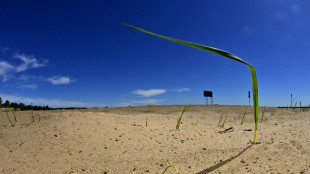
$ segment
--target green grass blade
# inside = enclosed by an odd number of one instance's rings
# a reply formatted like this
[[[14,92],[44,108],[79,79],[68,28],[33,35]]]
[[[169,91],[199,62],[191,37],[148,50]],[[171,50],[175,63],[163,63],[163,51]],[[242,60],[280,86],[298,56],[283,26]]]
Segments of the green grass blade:
[[[169,168],[171,167],[175,169],[176,173],[179,174],[179,172],[176,166],[172,165],[168,165],[170,166],[167,166],[163,173],[164,174],[168,169]]]
[[[17,120],[16,116],[14,112],[14,107],[12,111],[14,118],[15,122],[17,122]]]
[[[220,127],[221,121],[223,117],[223,113],[220,118],[218,123],[218,127]]]
[[[252,143],[256,144],[257,139],[257,135],[258,117],[259,116],[258,113],[259,113],[258,108],[259,107],[258,102],[258,87],[255,69],[254,67],[245,61],[238,57],[228,52],[215,48],[198,44],[185,41],[161,35],[156,34],[140,28],[128,24],[122,23],[121,24],[126,26],[140,31],[148,34],[156,36],[162,38],[172,41],[189,46],[199,49],[203,50],[229,58],[247,65],[249,67],[251,74],[252,81],[253,99],[254,114],[255,120],[255,127],[254,142]]]
[[[183,115],[187,109],[187,106],[185,106],[180,116],[177,121],[176,129],[179,129],[182,118]]]
[[[12,127],[14,127],[14,125],[11,121],[8,115],[8,112],[6,108],[6,114],[9,121]]]

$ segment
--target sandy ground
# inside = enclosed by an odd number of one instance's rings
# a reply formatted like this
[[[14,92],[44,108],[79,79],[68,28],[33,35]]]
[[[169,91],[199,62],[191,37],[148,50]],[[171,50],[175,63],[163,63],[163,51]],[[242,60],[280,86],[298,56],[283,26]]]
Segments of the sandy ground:
[[[266,108],[263,122],[259,123],[258,140],[262,144],[252,145],[249,141],[254,139],[254,118],[252,109],[245,106],[191,106],[183,116],[182,123],[179,130],[176,130],[176,121],[184,106],[148,106],[144,107],[135,107],[79,110],[45,111],[34,112],[36,122],[32,122],[31,111],[21,111],[15,112],[18,122],[15,122],[11,111],[8,115],[16,127],[10,125],[5,112],[0,112],[0,173],[94,173],[110,174],[117,173],[121,174],[126,173],[162,173],[167,165],[175,165],[181,174],[202,173],[254,173],[258,174],[265,173],[310,173],[310,110],[306,112],[298,110],[293,111],[288,109]],[[218,127],[218,121],[221,115],[227,116],[224,128]],[[247,109],[246,120],[244,124],[240,125],[242,115]],[[175,173],[172,167],[165,173]],[[229,132],[223,130],[233,127]]]

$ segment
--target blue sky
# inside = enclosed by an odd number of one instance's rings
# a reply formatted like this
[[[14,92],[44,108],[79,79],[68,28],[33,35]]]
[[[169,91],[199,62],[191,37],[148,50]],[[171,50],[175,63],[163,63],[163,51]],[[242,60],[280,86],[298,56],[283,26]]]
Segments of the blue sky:
[[[56,107],[66,107],[70,106],[89,107],[141,105],[154,104],[204,104],[203,90],[213,91],[214,103],[228,105],[248,105],[248,92],[251,88],[251,79],[248,67],[238,62],[203,51],[188,47],[139,32],[118,23],[123,22],[160,34],[225,50],[238,56],[256,67],[259,89],[259,104],[266,106],[286,106],[290,104],[290,95],[303,105],[310,105],[310,57],[309,41],[310,37],[310,0],[264,0],[258,1],[240,0],[236,1],[226,0],[215,1],[203,0],[188,1],[174,0],[121,0],[117,1],[107,0],[77,1],[1,0],[0,5],[0,95],[3,100]]]

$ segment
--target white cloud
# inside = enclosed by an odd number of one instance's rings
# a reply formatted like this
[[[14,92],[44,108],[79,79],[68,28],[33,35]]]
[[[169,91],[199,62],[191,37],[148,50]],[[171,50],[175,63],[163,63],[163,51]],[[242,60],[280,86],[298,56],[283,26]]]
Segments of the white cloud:
[[[45,106],[47,105],[51,107],[89,107],[87,108],[94,107],[102,107],[106,106],[105,104],[94,102],[89,102],[71,101],[66,101],[54,99],[48,99],[36,98],[20,97],[9,95],[4,94],[0,94],[0,97],[1,95],[3,101],[8,100],[11,102],[19,103],[21,102],[28,105],[32,103],[35,105]]]
[[[20,72],[25,71],[28,69],[33,68],[37,68],[45,66],[47,62],[47,60],[43,61],[45,62],[40,63],[37,59],[32,56],[27,56],[23,54],[16,54],[15,53],[14,58],[20,59],[23,63],[15,67],[16,71],[16,72]]]
[[[133,105],[131,106],[138,105],[144,105],[159,104],[161,102],[165,101],[164,100],[154,99],[149,99],[145,100],[134,100],[129,102],[125,102],[117,104],[116,106],[126,106]]]
[[[178,89],[173,89],[170,91],[182,92],[186,92],[191,90],[188,88],[180,88]]]
[[[132,93],[139,95],[140,95],[144,97],[149,97],[162,94],[166,92],[166,90],[162,89],[154,89],[146,90],[142,90],[138,89],[140,90],[136,90]]]
[[[30,69],[34,69],[46,66],[48,62],[49,61],[45,59],[43,60],[41,59],[39,60],[32,55],[27,55],[14,52],[12,52],[10,48],[6,47],[1,47],[0,45],[0,53],[2,53],[4,57],[5,58],[12,61],[12,62],[5,60],[0,60],[0,77],[2,77],[2,82],[6,82],[6,85],[8,85],[12,87],[21,88],[36,89],[38,86],[38,82],[45,82],[47,81],[54,85],[69,84],[75,81],[75,80],[65,76],[54,76],[49,78],[40,76],[24,74],[24,72]],[[6,54],[8,51],[13,53],[7,54]],[[8,57],[4,55],[13,55],[9,57]],[[20,73],[23,73],[21,76]]]
[[[75,81],[75,80],[68,78],[70,77],[60,76],[56,76],[49,78],[46,80],[50,82],[54,85],[64,85],[69,84]]]
[[[0,61],[0,75],[3,76],[8,74],[14,70],[14,66],[9,63],[5,61]]]

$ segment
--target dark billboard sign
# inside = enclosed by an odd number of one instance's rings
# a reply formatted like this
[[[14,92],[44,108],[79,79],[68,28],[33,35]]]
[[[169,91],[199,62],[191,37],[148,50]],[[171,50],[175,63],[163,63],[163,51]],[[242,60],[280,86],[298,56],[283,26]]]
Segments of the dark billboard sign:
[[[204,91],[204,97],[213,97],[213,95],[212,91]]]

